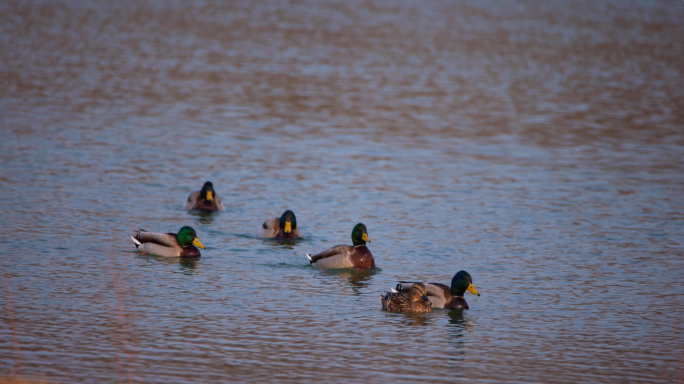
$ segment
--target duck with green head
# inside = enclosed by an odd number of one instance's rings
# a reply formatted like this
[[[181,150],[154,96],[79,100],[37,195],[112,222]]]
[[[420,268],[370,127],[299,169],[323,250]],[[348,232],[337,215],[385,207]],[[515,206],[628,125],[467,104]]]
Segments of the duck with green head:
[[[463,296],[466,290],[475,295],[480,296],[480,295],[473,285],[472,278],[468,272],[461,270],[454,275],[450,287],[440,283],[424,283],[427,290],[427,296],[431,302],[433,308],[458,309],[469,309],[468,304]],[[399,292],[410,289],[416,282],[410,282],[402,281],[397,285],[396,289],[392,288],[392,292]]]
[[[221,199],[215,191],[212,182],[208,181],[205,183],[200,191],[191,192],[183,208],[187,210],[217,211],[225,211],[225,208],[221,201]]]
[[[413,283],[410,289],[398,292],[389,292],[379,297],[382,304],[383,309],[389,312],[402,312],[427,313],[432,312],[432,306],[427,294],[426,286],[421,283]]]
[[[130,236],[140,253],[168,257],[179,257],[196,258],[201,256],[200,251],[195,247],[205,248],[198,238],[196,232],[193,228],[185,226],[180,229],[178,233],[160,233],[150,232],[140,229],[135,236]]]
[[[369,269],[376,268],[372,254],[365,244],[370,242],[365,224],[359,223],[353,229],[351,235],[353,246],[343,245],[338,245],[314,255],[306,254],[310,263],[315,267],[325,269],[356,268],[361,269]]]
[[[279,217],[269,217],[262,225],[259,235],[260,238],[268,238],[280,240],[289,240],[303,237],[297,225],[297,220],[295,215],[292,210],[287,210]]]

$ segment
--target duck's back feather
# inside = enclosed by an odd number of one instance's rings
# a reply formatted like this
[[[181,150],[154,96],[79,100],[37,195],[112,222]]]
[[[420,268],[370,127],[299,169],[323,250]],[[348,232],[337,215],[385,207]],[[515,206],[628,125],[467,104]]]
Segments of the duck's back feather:
[[[310,257],[310,263],[317,268],[328,269],[334,269],[349,268],[353,267],[350,256],[353,250],[353,246],[343,245],[337,245]]]
[[[375,267],[374,259],[369,249],[365,246],[358,246],[339,245],[330,248],[315,255],[309,256],[311,264],[317,268],[328,269],[357,268],[366,269]]]
[[[169,247],[180,247],[175,234],[171,233],[160,233],[144,231],[145,230],[139,230],[136,237],[141,243],[153,243]]]
[[[151,243],[144,243],[137,249],[141,252],[152,255],[168,257],[177,257],[181,256],[182,249],[180,246],[174,247],[165,246],[155,243],[149,242]]]
[[[279,217],[271,216],[266,219],[262,225],[262,228],[260,229],[259,236],[261,238],[272,238],[276,236],[280,229],[279,222]]]
[[[450,287],[444,284],[438,283],[424,283],[427,293],[428,298],[432,304],[432,308],[452,308],[451,305],[459,308],[463,308],[459,300],[453,301],[457,298],[451,295]],[[417,282],[412,282],[400,281],[402,287],[402,291],[407,291]],[[467,302],[466,304],[466,310],[467,308]],[[466,301],[461,298],[461,300]]]

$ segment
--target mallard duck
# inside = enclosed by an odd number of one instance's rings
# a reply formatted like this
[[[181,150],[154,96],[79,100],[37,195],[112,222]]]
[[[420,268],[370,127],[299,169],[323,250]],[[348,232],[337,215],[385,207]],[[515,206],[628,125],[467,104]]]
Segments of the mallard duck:
[[[296,216],[291,210],[287,210],[282,214],[280,218],[273,216],[268,218],[262,225],[259,235],[260,238],[270,238],[282,240],[286,240],[298,238],[301,238],[302,236],[297,226]]]
[[[181,257],[196,258],[201,256],[200,252],[195,246],[205,249],[202,243],[198,239],[194,229],[186,226],[181,228],[177,234],[171,233],[160,233],[150,232],[140,229],[135,236],[130,236],[139,251],[147,254],[168,257]]]
[[[427,291],[425,285],[421,283],[414,283],[409,290],[398,292],[389,292],[379,297],[382,304],[383,309],[389,312],[406,312],[423,313],[432,312],[432,307],[427,295],[426,296]]]
[[[480,296],[478,292],[474,287],[472,283],[472,279],[468,272],[461,270],[452,278],[451,287],[438,283],[424,283],[427,290],[427,295],[434,308],[457,309],[469,309],[468,303],[463,297],[466,290],[475,295]],[[392,292],[399,292],[411,289],[415,284],[424,284],[418,283],[401,281],[397,286],[396,289],[392,288]]]
[[[187,202],[184,204],[183,208],[187,210],[217,211],[225,211],[225,208],[221,201],[221,199],[214,190],[212,182],[206,181],[201,190],[193,192],[189,195]]]
[[[356,268],[363,269],[376,268],[371,251],[366,247],[366,243],[371,241],[368,237],[366,226],[360,222],[353,229],[351,235],[353,246],[343,245],[338,245],[328,249],[315,255],[306,254],[310,263],[315,267],[325,269]]]

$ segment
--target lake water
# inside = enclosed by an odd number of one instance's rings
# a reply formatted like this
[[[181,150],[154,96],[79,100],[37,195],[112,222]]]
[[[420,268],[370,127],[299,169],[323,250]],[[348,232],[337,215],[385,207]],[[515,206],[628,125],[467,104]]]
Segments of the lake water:
[[[434,1],[420,2],[348,1],[125,1],[92,3],[69,1],[0,2],[0,244],[0,375],[65,383],[348,382],[624,382],[679,383],[684,382],[684,85],[684,1],[604,1]],[[438,310],[421,316],[383,313],[378,297],[402,279],[448,283],[461,268],[469,271],[482,297],[466,296],[471,309],[463,312]],[[351,228],[365,222],[378,269],[370,273],[312,269],[304,254],[351,242]],[[184,224],[194,227],[205,247],[201,259],[189,261],[138,255],[129,237],[137,228],[174,233]],[[256,238],[262,220],[292,208],[305,239],[290,245]],[[227,211],[209,215],[183,211],[185,198],[211,179]]]

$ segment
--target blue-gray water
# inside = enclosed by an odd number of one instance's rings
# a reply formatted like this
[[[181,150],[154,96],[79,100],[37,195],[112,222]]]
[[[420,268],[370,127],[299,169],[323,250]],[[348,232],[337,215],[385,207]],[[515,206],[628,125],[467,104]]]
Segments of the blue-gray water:
[[[326,1],[277,2],[0,2],[0,258],[0,377],[24,377],[65,383],[344,382],[622,382],[681,383],[684,379],[683,301],[684,241],[684,58],[684,2],[439,1],[386,3],[381,1]],[[421,316],[383,313],[378,297],[402,278],[447,283],[460,268],[469,271],[482,297],[466,296],[471,309],[462,313],[440,310]],[[350,241],[350,230],[359,221],[367,225],[378,270],[371,273],[315,270],[304,255]],[[195,228],[206,249],[197,262],[139,256],[128,236],[136,229],[173,232],[186,224]],[[255,238],[263,219],[293,209],[305,239],[290,245]],[[204,215],[182,211],[182,203],[208,179],[227,205],[224,213]]]

